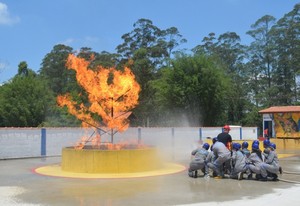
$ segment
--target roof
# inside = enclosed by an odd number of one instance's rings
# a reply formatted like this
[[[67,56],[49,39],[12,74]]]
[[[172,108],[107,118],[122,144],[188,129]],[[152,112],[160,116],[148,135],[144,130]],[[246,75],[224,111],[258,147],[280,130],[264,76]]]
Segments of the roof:
[[[272,107],[262,110],[259,111],[259,113],[280,113],[295,112],[300,112],[300,106],[275,106],[273,107]]]

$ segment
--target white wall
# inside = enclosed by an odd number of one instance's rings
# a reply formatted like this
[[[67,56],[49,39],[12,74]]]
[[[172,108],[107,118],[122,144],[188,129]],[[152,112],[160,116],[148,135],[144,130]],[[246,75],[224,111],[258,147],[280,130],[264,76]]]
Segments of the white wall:
[[[32,157],[41,157],[41,147],[45,146],[46,150],[46,156],[50,156],[61,155],[62,148],[68,146],[74,146],[81,138],[83,136],[89,137],[93,135],[93,130],[90,129],[86,130],[82,128],[46,128],[46,145],[43,146],[41,140],[41,128],[0,128],[0,159]],[[201,144],[200,140],[204,140],[208,137],[215,137],[222,131],[222,127],[177,127],[173,128],[167,127],[159,127],[153,128],[143,127],[141,128],[131,127],[123,133],[117,133],[114,137],[114,143],[133,141],[137,142],[140,137],[143,144],[157,146],[166,158],[179,159],[190,154],[191,151]],[[230,133],[234,141],[235,140],[250,140],[257,139],[258,135],[256,127],[232,127]],[[111,138],[109,134],[102,134],[102,142],[110,142]]]

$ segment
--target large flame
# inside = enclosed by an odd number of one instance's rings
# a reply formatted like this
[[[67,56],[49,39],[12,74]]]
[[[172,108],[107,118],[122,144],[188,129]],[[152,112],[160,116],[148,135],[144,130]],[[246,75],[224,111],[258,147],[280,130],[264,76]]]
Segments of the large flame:
[[[129,68],[125,67],[123,72],[114,68],[105,68],[101,66],[97,66],[94,70],[88,68],[90,62],[87,61],[72,54],[69,54],[66,65],[68,69],[72,69],[76,71],[76,77],[77,81],[87,93],[89,102],[89,105],[82,104],[78,105],[76,101],[72,100],[71,95],[67,94],[62,96],[58,96],[57,99],[58,105],[62,107],[67,106],[69,113],[75,116],[82,121],[82,127],[92,126],[98,128],[104,126],[115,131],[123,131],[127,129],[129,125],[128,117],[131,113],[130,110],[134,108],[138,103],[138,95],[140,91],[140,85],[135,81],[135,77]],[[102,123],[100,123],[94,119],[92,114],[98,114],[102,119]]]

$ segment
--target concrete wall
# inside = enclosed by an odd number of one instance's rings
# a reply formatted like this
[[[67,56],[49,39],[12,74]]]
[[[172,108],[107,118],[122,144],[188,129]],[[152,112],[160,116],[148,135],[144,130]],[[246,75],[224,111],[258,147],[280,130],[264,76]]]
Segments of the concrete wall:
[[[80,128],[5,128],[0,128],[0,159],[20,158],[61,155],[62,147],[73,146],[84,136],[88,138],[93,136],[93,130]],[[117,133],[114,137],[114,143],[123,142],[135,142],[140,141],[145,144],[149,145],[153,145],[159,148],[166,158],[179,159],[190,155],[190,152],[203,142],[199,140],[206,140],[207,137],[215,137],[222,131],[222,127],[201,127],[203,128],[196,127],[152,128],[141,128],[131,127],[123,133]],[[253,140],[258,138],[257,128],[253,127],[233,127],[230,133],[234,139]],[[111,136],[107,134],[102,134],[101,138],[101,142],[111,142]],[[44,129],[46,135],[42,138],[42,131]]]
[[[41,154],[40,150],[41,146],[41,129],[29,128],[15,129],[17,128],[11,129],[3,128],[5,129],[0,129],[0,159],[10,158],[25,157],[33,157],[40,156]]]

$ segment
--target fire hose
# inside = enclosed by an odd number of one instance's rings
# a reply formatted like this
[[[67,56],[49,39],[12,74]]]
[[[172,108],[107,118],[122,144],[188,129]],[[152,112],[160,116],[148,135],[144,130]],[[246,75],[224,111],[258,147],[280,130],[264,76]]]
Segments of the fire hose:
[[[278,178],[280,181],[290,183],[296,184],[300,184],[300,182],[298,181],[289,180],[280,178]],[[300,173],[298,172],[284,171],[282,172],[285,174],[300,175]]]

